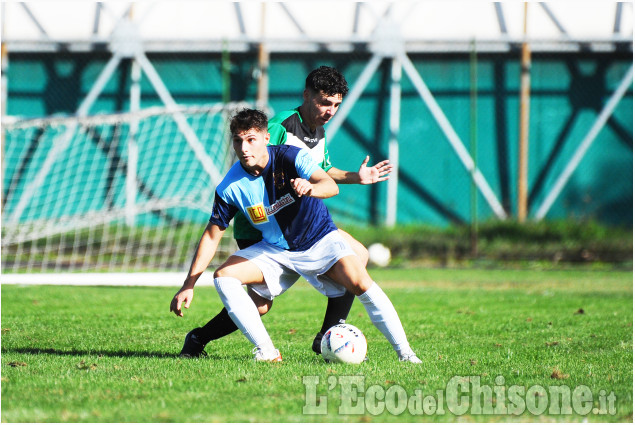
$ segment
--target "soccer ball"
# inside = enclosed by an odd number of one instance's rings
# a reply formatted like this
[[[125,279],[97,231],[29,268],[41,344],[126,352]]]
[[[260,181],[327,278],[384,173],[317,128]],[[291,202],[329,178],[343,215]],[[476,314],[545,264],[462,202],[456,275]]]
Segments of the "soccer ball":
[[[369,261],[373,264],[380,267],[386,267],[390,263],[391,257],[391,253],[389,248],[380,243],[374,243],[368,247]]]
[[[321,352],[324,359],[328,362],[337,362],[355,364],[359,364],[365,360],[367,351],[367,342],[365,337],[359,329],[349,324],[339,324],[330,328],[324,335],[321,341]]]

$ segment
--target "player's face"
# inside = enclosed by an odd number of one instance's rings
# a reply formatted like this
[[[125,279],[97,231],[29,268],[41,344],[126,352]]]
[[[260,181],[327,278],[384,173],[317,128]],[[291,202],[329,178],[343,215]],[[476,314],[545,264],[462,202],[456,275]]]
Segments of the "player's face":
[[[268,164],[268,152],[266,147],[269,141],[270,136],[268,132],[253,128],[246,131],[240,132],[232,136],[232,141],[234,150],[240,162],[245,169],[257,175]]]
[[[328,95],[323,92],[324,91],[314,92],[312,90],[306,89],[304,92],[304,99],[307,106],[308,117],[302,117],[313,130],[318,126],[323,126],[336,114],[342,102],[342,94]]]

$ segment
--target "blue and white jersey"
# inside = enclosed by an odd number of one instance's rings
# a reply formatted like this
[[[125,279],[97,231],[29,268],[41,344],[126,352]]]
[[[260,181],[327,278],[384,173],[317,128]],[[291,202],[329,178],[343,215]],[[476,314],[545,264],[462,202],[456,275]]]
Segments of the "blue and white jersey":
[[[307,196],[298,197],[292,187],[289,180],[299,178],[309,180],[311,176],[319,167],[307,150],[288,145],[267,146],[269,154],[269,161],[260,176],[254,176],[245,171],[239,161],[233,165],[217,188],[210,222],[223,228],[227,227],[237,211],[241,211],[256,229],[262,232],[263,240],[281,248],[294,251],[305,251],[327,234],[337,229],[333,222],[325,204],[319,199]]]

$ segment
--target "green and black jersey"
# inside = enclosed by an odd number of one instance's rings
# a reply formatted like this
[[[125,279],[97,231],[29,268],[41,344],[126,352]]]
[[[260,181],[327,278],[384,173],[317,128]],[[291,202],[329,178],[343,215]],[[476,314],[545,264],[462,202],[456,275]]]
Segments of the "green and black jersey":
[[[327,172],[332,167],[327,148],[325,131],[323,126],[319,126],[313,132],[302,120],[298,108],[284,111],[276,115],[269,120],[270,145],[281,145],[286,144],[308,149],[314,160]],[[242,214],[238,213],[234,218],[234,239],[257,240],[261,240],[261,233],[252,226],[249,222]]]
[[[326,144],[326,137],[324,127],[320,126],[313,131],[303,122],[297,107],[296,109],[282,112],[270,119],[268,130],[271,135],[269,144],[273,145],[286,144],[308,149],[315,161],[326,171],[332,168]]]

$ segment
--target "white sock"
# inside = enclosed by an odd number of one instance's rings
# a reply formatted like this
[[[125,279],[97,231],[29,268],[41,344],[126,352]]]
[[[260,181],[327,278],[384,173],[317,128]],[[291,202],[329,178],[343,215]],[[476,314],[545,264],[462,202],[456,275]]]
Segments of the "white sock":
[[[373,281],[373,285],[364,293],[357,297],[364,306],[373,324],[378,328],[391,344],[397,353],[401,356],[413,353],[398,315],[392,303],[380,287]]]
[[[242,287],[242,283],[238,279],[231,277],[214,278],[214,283],[218,293],[231,318],[246,337],[251,342],[257,347],[266,350],[273,350],[274,346],[271,339],[266,330],[259,314],[257,308],[247,293]]]

